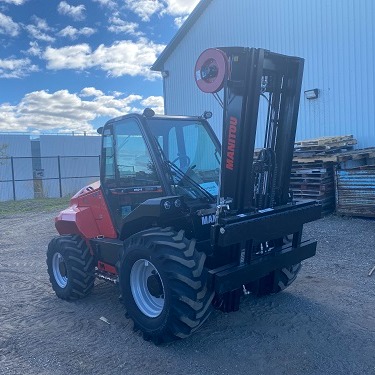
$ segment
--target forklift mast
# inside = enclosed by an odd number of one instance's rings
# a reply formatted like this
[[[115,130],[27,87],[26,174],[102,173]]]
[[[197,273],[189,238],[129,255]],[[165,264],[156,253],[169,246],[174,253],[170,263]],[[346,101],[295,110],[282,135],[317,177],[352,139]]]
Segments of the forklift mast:
[[[262,210],[289,203],[289,184],[303,72],[304,59],[277,54],[263,49],[235,47],[225,47],[218,49],[209,49],[203,52],[197,62],[195,70],[197,86],[204,92],[214,94],[219,99],[217,92],[224,88],[222,103],[223,111],[222,155],[219,203],[218,219],[229,214],[235,215]],[[255,151],[255,144],[260,126],[264,127],[264,141],[261,149]],[[267,112],[258,117],[260,100],[267,100]],[[264,125],[259,123],[261,119],[266,121]]]

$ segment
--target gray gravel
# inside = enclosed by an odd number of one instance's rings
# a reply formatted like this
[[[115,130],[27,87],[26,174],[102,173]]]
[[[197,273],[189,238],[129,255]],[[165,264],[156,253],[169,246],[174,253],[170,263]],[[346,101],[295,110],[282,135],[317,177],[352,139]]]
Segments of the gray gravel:
[[[81,301],[70,303],[57,299],[49,285],[45,261],[45,251],[50,238],[55,235],[52,214],[27,214],[0,220],[0,374],[130,374],[134,375],[153,374],[303,374],[375,374],[375,275],[368,277],[368,272],[375,264],[375,220],[350,219],[331,216],[306,226],[305,237],[319,239],[318,255],[306,262],[296,282],[288,289],[278,295],[257,299],[250,296],[242,301],[240,312],[228,314],[214,312],[202,328],[191,337],[166,346],[156,347],[132,331],[132,323],[125,319],[122,305],[118,300],[118,291],[115,286],[97,280],[93,294]],[[110,326],[99,319],[103,316],[109,320]]]

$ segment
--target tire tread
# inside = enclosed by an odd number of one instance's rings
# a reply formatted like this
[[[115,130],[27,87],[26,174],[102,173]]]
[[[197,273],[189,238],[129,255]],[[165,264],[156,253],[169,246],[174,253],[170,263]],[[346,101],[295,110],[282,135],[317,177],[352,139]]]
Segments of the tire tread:
[[[50,241],[47,251],[47,263],[49,278],[53,289],[58,297],[65,300],[74,300],[82,298],[89,294],[93,288],[95,279],[94,266],[94,260],[84,239],[78,235],[65,235],[61,236],[57,236]],[[61,288],[56,282],[53,274],[52,263],[53,255],[58,251],[64,258],[68,269],[68,283],[65,288]]]
[[[211,303],[215,292],[207,287],[208,272],[204,267],[206,255],[195,248],[195,240],[188,240],[184,235],[183,229],[177,232],[169,228],[154,228],[139,233],[126,240],[124,244],[125,249],[120,264],[121,270],[126,262],[128,254],[142,248],[146,248],[163,268],[164,274],[168,279],[168,284],[171,291],[171,301],[167,321],[160,329],[153,330],[141,325],[136,314],[143,314],[139,311],[135,313],[133,308],[127,308],[129,301],[123,300],[129,317],[133,320],[135,327],[143,333],[144,338],[158,344],[189,336],[199,328],[212,312]],[[120,284],[123,289],[128,279],[120,272]]]

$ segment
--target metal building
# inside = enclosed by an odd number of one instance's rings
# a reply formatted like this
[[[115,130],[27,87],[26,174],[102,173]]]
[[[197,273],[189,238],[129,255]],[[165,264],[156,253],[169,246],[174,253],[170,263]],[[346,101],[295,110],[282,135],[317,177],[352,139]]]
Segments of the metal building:
[[[46,135],[32,138],[28,135],[14,134],[0,134],[0,201],[28,199],[35,198],[69,196],[75,193],[83,187],[99,179],[99,159],[101,143],[101,137],[97,136]]]
[[[52,197],[71,195],[75,193],[86,185],[99,180],[99,159],[101,143],[101,137],[95,136],[46,135],[40,135],[41,168],[44,179],[42,185],[43,196]]]
[[[25,135],[20,135],[0,134],[0,201],[3,201],[15,199],[29,199],[34,197],[32,160],[31,158],[32,154],[31,149],[30,137]]]
[[[363,147],[375,146],[375,79],[374,74],[375,38],[375,0],[202,0],[151,68],[162,72],[164,89],[165,110],[167,114],[201,115],[207,109],[214,113],[211,123],[218,136],[221,136],[221,108],[212,96],[201,93],[195,84],[194,75],[195,62],[202,51],[208,48],[224,46],[243,46],[263,48],[276,52],[305,58],[305,69],[302,91],[318,89],[318,99],[308,99],[302,94],[297,135],[297,139],[305,139],[318,137],[353,134],[359,141],[358,146]]]

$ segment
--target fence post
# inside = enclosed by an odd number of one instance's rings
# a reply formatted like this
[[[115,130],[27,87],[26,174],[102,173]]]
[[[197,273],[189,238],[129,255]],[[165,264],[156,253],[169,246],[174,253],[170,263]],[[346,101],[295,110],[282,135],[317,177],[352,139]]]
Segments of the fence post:
[[[11,165],[12,181],[13,195],[13,199],[15,202],[16,198],[16,193],[15,180],[14,165],[13,156],[10,157],[11,161]]]
[[[58,160],[58,170],[59,182],[59,186],[60,198],[62,198],[62,186],[61,175],[61,171],[60,156],[57,156]]]

